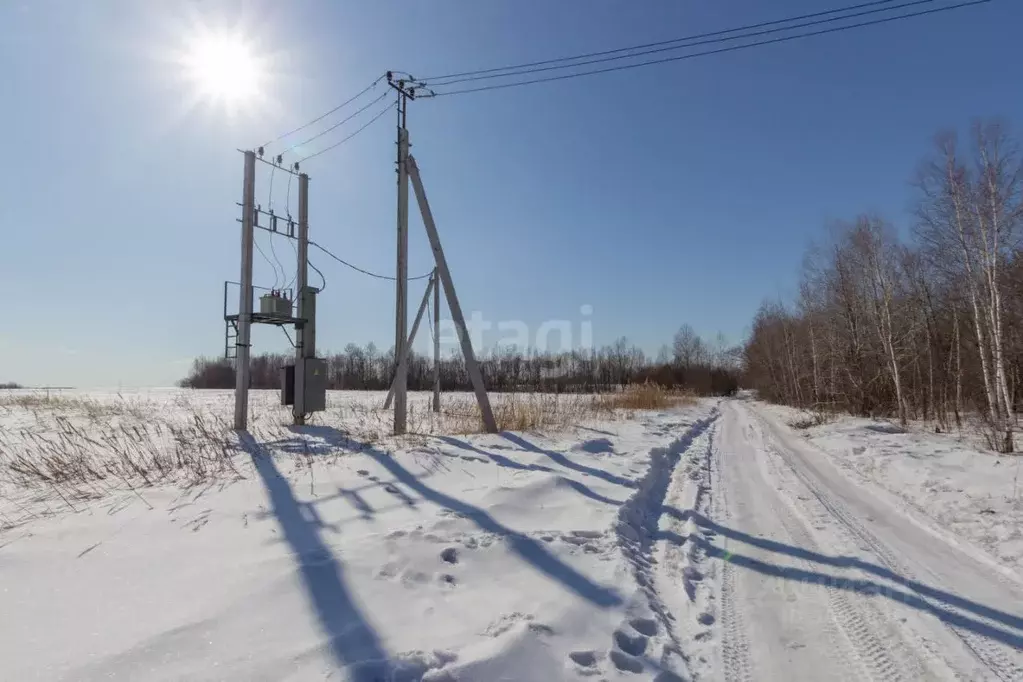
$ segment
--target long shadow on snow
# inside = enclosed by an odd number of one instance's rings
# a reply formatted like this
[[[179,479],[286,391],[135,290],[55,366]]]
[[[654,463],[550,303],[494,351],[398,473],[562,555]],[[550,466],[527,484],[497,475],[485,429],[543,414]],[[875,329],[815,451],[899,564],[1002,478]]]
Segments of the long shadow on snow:
[[[690,517],[704,529],[762,549],[820,564],[842,568],[857,568],[904,586],[910,591],[898,590],[887,584],[867,579],[856,579],[770,563],[751,557],[724,550],[696,535],[689,538],[710,556],[723,559],[734,565],[753,570],[765,575],[811,584],[817,584],[853,592],[868,598],[880,595],[932,614],[948,624],[968,630],[1019,649],[1023,649],[1023,618],[975,602],[902,576],[888,569],[854,557],[826,555],[799,547],[751,535],[719,524],[692,510],[681,511],[669,506],[663,506],[664,513],[683,521]],[[1003,624],[1012,629],[1000,628],[947,608],[954,607]],[[667,541],[681,543],[687,540],[672,533],[660,535]],[[937,602],[933,604],[920,595],[928,596]]]
[[[533,452],[545,455],[561,466],[586,474],[601,478],[611,483],[630,488],[634,488],[638,485],[633,481],[596,468],[577,463],[569,459],[563,454],[556,451],[541,448],[533,444],[516,434],[509,432],[501,432],[501,436],[522,448]]]
[[[462,440],[449,436],[437,436],[438,439],[448,444],[470,451],[488,458],[499,466],[518,470],[543,472],[557,475],[554,469],[542,465],[532,464],[523,464],[515,461],[501,454],[485,451]],[[623,502],[599,494],[581,482],[565,476],[558,476],[558,479],[582,495],[599,502],[612,505],[619,505]]]
[[[438,439],[450,445],[484,456],[500,466],[518,470],[548,472],[553,472],[551,468],[540,465],[519,463],[503,455],[498,454],[485,451],[463,440],[450,436],[437,436]]]
[[[417,493],[423,498],[468,518],[481,529],[503,537],[516,554],[536,569],[588,601],[605,608],[620,605],[623,598],[614,591],[599,585],[555,557],[539,542],[521,533],[504,526],[483,510],[459,499],[431,488],[387,453],[367,444],[361,444],[360,452],[369,457],[393,475],[395,479]],[[327,426],[306,426],[295,428],[299,432],[318,437],[331,444],[352,444],[351,439],[340,431]]]
[[[241,445],[248,452],[270,498],[273,513],[298,564],[304,587],[322,629],[329,639],[331,651],[338,664],[348,669],[351,682],[383,682],[390,673],[388,658],[375,631],[362,614],[350,595],[343,581],[341,564],[320,537],[319,522],[312,507],[297,500],[286,478],[278,471],[270,454],[248,434],[242,434]]]

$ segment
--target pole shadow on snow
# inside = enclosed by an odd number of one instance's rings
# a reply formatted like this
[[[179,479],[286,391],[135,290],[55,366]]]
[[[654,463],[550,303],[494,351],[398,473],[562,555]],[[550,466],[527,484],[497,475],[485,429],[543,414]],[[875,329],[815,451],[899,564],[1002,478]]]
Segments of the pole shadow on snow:
[[[395,481],[401,483],[424,499],[467,518],[482,530],[502,537],[516,554],[534,568],[579,596],[598,606],[606,608],[620,605],[623,601],[618,592],[597,584],[581,573],[561,561],[547,550],[542,543],[524,534],[504,526],[484,510],[426,485],[420,478],[404,467],[388,453],[364,443],[359,443],[357,448],[360,453],[372,459],[394,477]],[[347,435],[331,427],[309,425],[295,428],[295,431],[322,439],[326,444],[338,447],[350,447],[353,442]]]
[[[319,519],[313,506],[298,501],[287,479],[278,471],[270,453],[247,434],[242,434],[241,441],[263,483],[269,497],[273,513],[298,566],[303,585],[321,628],[328,638],[331,653],[339,665],[347,669],[351,682],[380,682],[388,678],[389,660],[373,627],[361,613],[344,582],[342,566],[320,536],[320,529],[325,526]]]
[[[697,534],[685,538],[673,533],[660,535],[663,540],[680,544],[689,540],[705,551],[707,555],[764,575],[810,585],[817,585],[852,592],[866,598],[884,597],[932,614],[947,624],[965,629],[987,638],[1023,650],[1023,618],[970,600],[902,576],[889,569],[855,557],[826,555],[799,547],[751,535],[715,522],[692,510],[680,511],[670,506],[663,506],[664,513],[683,521],[690,518],[705,530],[758,548],[825,566],[858,569],[907,588],[902,591],[889,584],[865,578],[853,578],[776,564],[720,548]],[[973,615],[982,617],[999,625],[976,619]]]
[[[500,435],[523,449],[545,455],[561,466],[585,474],[597,477],[614,484],[629,488],[636,488],[636,483],[631,480],[597,468],[591,467],[572,461],[563,454],[553,450],[544,449],[533,444],[516,434],[504,431]]]
[[[525,464],[517,462],[501,454],[488,452],[481,449],[463,440],[450,436],[436,436],[437,439],[447,444],[478,454],[503,467],[519,470],[529,471],[552,472],[551,468],[535,464]]]
[[[557,475],[556,471],[550,467],[537,464],[525,464],[517,462],[503,455],[483,450],[463,440],[449,436],[436,436],[439,440],[450,445],[467,450],[487,458],[499,466],[522,471],[534,471],[555,474],[559,480],[580,494],[595,501],[616,506],[623,502],[605,496],[598,493],[583,483],[566,476]]]

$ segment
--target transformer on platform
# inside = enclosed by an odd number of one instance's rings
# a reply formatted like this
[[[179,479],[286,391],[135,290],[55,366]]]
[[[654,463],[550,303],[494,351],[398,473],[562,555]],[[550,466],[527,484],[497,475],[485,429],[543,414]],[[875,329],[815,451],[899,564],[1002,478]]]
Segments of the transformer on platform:
[[[292,312],[292,301],[284,297],[282,293],[278,291],[273,291],[260,297],[260,314],[279,316],[282,317],[290,317]]]

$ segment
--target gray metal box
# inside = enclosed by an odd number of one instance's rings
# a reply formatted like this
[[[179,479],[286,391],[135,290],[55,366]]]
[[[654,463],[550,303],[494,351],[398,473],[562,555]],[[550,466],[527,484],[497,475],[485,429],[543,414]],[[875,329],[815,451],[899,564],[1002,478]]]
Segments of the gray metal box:
[[[325,397],[327,382],[327,368],[325,360],[318,358],[308,358],[301,361],[305,368],[304,377],[304,402],[302,406],[305,413],[308,413],[325,410]],[[281,405],[295,405],[295,398],[296,384],[302,382],[296,382],[295,365],[287,365],[281,369]]]
[[[326,404],[327,370],[326,360],[319,358],[305,358],[304,363],[304,408],[307,413],[325,410]]]

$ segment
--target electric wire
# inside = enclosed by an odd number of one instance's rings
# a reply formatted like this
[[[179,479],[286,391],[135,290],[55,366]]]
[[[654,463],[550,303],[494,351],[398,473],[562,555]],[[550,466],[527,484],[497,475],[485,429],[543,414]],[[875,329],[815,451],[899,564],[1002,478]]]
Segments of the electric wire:
[[[309,143],[327,134],[356,117],[360,114],[386,97],[389,92],[384,92],[376,98],[345,118],[322,131],[312,136],[301,142],[290,146],[285,152],[291,152],[298,148],[303,147]]]
[[[287,196],[284,211],[287,215],[287,222],[292,223],[292,179],[295,175],[287,175]],[[298,269],[284,285],[285,290],[292,287],[299,275]],[[295,239],[289,239],[286,241],[292,245],[292,251],[295,255],[296,261],[299,257],[299,247],[295,245]]]
[[[286,284],[284,288],[289,289],[293,286],[296,281],[297,277],[297,267],[296,270],[292,276],[292,277]],[[294,256],[297,262],[298,252],[294,240],[288,240],[292,247]]]
[[[263,250],[260,246],[256,237],[256,235],[253,235],[253,244],[256,249],[267,263],[274,269],[275,283],[275,288],[277,282],[276,280],[277,276],[277,272],[275,267],[272,261],[268,258]]]
[[[564,57],[491,68],[449,74],[441,76],[431,76],[421,80],[427,81],[435,81],[524,68],[564,62],[644,49],[682,42],[724,35],[730,33],[749,30],[856,10],[881,5],[890,4],[897,0],[876,0],[866,3],[763,22],[733,28],[701,33],[667,40]]]
[[[395,281],[396,277],[372,272],[359,267],[339,257],[321,245],[311,240],[308,245],[318,248],[327,255],[342,264],[354,270],[371,277],[384,280]],[[426,278],[432,275],[432,270],[422,275],[408,278],[408,282]]]
[[[323,274],[311,261],[307,259],[307,262],[310,267],[320,275],[321,281],[321,286],[319,290],[319,294],[325,291],[326,285],[326,280]]]
[[[289,220],[291,219],[290,208],[291,188],[293,175],[289,175],[287,190],[286,203],[286,212]]]
[[[339,141],[321,150],[301,158],[299,162],[305,162],[331,150],[343,144],[353,138],[382,117],[386,113],[397,106],[397,102],[389,105],[376,114],[368,121],[355,131]]]
[[[383,80],[384,76],[375,79],[371,84],[354,96],[318,117],[263,144],[264,148],[272,144],[274,144],[320,121],[343,108],[377,86]]]
[[[757,31],[697,41],[695,37],[682,38],[671,41],[664,41],[660,44],[688,41],[681,45],[674,44],[615,56],[605,56],[572,63],[529,68],[507,67],[500,73],[470,75],[441,83],[428,83],[429,85],[444,86],[460,83],[560,70],[639,57],[654,54],[756,37],[800,29],[842,21],[849,19],[934,3],[938,0],[912,0],[898,5],[877,8],[794,24]],[[887,4],[895,0],[879,0],[867,5]],[[764,23],[769,24],[796,21],[793,19]],[[731,29],[717,33],[735,32],[743,29]],[[642,48],[621,48],[617,51],[634,50]],[[687,42],[693,40],[697,42]]]
[[[434,328],[433,321],[432,302],[430,301],[431,295],[427,301],[427,315],[428,323],[431,333],[431,341],[436,341],[436,331]],[[433,286],[440,286],[440,282],[435,282]]]
[[[432,93],[421,97],[438,97],[509,88],[627,70],[647,66],[680,61],[700,57],[731,52],[849,30],[965,8],[989,3],[994,0],[973,0],[941,7],[851,24],[743,44],[664,58],[573,73],[550,76],[509,83],[503,83]]]
[[[269,247],[275,263],[274,270],[274,289],[278,288],[278,284],[284,285],[286,274],[284,266],[276,252],[273,239],[273,232],[269,232],[268,237]],[[275,163],[271,170],[269,181],[268,202],[269,211],[273,214],[273,185],[274,175],[277,168]],[[276,218],[271,214],[271,227],[274,227],[273,222]],[[278,279],[278,267],[280,271],[280,279]]]

